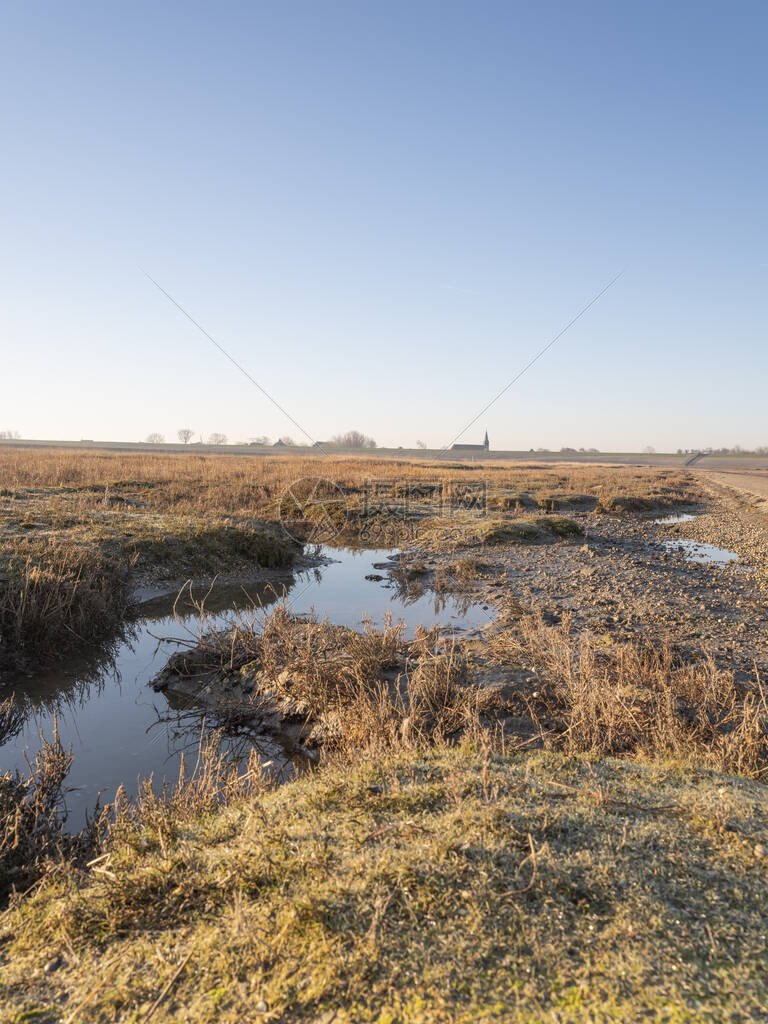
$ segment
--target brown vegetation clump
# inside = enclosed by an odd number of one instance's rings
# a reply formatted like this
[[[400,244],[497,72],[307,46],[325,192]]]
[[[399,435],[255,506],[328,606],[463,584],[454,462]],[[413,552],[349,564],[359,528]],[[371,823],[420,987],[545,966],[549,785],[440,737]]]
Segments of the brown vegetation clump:
[[[305,741],[329,751],[349,753],[363,749],[381,749],[452,736],[479,727],[480,715],[489,708],[494,699],[473,681],[470,664],[458,643],[442,641],[437,630],[418,630],[412,640],[404,639],[402,624],[387,624],[381,631],[368,624],[359,632],[310,617],[294,617],[284,604],[276,606],[259,621],[244,616],[233,630],[205,633],[198,647],[173,657],[155,685],[173,687],[174,676],[205,678],[227,703],[233,680],[250,691],[247,702],[265,720],[271,712],[281,724],[303,722]],[[247,707],[230,706],[229,714],[245,718]]]
[[[76,837],[62,834],[63,812],[63,785],[72,763],[72,755],[62,747],[56,730],[53,739],[49,741],[44,739],[26,778],[16,772],[6,772],[0,776],[0,904],[4,903],[12,890],[22,892],[64,859],[72,860],[87,847],[89,840],[86,834]],[[5,717],[10,710],[7,700],[1,708]]]
[[[577,537],[583,532],[580,526],[572,520],[560,515],[539,516],[534,518],[502,518],[497,515],[485,516],[465,512],[460,514],[430,520],[416,535],[417,543],[433,550],[443,550],[447,548],[486,547],[510,544],[514,545],[541,542],[550,542],[555,538]]]
[[[26,665],[54,659],[63,649],[86,644],[107,636],[122,619],[129,603],[127,568],[94,551],[56,546],[35,548],[34,554],[9,559],[5,573],[0,576],[0,667]]]
[[[751,687],[736,684],[732,673],[719,669],[710,658],[685,663],[668,640],[659,646],[631,642],[602,650],[588,634],[576,639],[571,636],[568,622],[548,627],[539,614],[524,616],[515,628],[492,637],[490,647],[499,661],[525,665],[536,674],[536,690],[525,694],[524,705],[553,743],[568,750],[606,755],[639,752],[649,755],[703,757],[721,770],[763,777],[768,771],[768,692],[759,677]]]

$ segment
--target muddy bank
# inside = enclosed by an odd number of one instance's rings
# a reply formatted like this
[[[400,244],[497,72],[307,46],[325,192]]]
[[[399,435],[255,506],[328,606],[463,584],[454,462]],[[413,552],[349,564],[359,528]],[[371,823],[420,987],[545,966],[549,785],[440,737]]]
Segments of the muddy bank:
[[[155,681],[156,689],[205,701],[219,722],[244,723],[273,736],[284,732],[306,750],[349,751],[439,738],[454,739],[471,729],[486,729],[519,747],[551,747],[604,753],[688,751],[723,769],[760,775],[768,758],[768,718],[754,668],[763,671],[765,608],[755,600],[761,594],[742,563],[719,565],[692,561],[676,538],[689,523],[605,516],[584,522],[582,537],[557,543],[498,544],[447,553],[413,550],[389,565],[390,580],[413,599],[430,590],[496,606],[500,617],[479,630],[454,637],[441,630],[419,631],[407,642],[397,628],[349,630],[278,608],[254,629],[247,625],[204,636],[197,646],[176,656]]]
[[[271,524],[202,524],[189,520],[132,523],[111,518],[106,525],[96,517],[85,523],[63,523],[54,516],[49,522],[41,512],[39,522],[14,517],[2,509],[0,541],[0,673],[36,671],[62,657],[115,639],[136,605],[146,594],[169,592],[190,578],[200,583],[222,572],[240,578],[263,574],[265,579],[298,563],[302,567],[317,563],[299,542],[283,534]]]
[[[761,671],[768,670],[768,653],[765,642],[768,624],[765,590],[768,535],[764,524],[726,495],[713,493],[707,504],[688,507],[694,518],[685,522],[656,522],[653,516],[568,513],[581,529],[581,536],[546,545],[495,544],[479,551],[471,547],[442,552],[412,548],[402,564],[403,585],[458,591],[469,598],[491,602],[510,626],[523,610],[538,609],[553,623],[569,618],[575,631],[587,631],[606,646],[639,638],[655,643],[670,638],[688,658],[710,653],[721,667],[732,669],[740,679],[754,678],[756,664]],[[677,543],[690,539],[730,550],[738,558],[723,566],[692,561],[687,551]]]

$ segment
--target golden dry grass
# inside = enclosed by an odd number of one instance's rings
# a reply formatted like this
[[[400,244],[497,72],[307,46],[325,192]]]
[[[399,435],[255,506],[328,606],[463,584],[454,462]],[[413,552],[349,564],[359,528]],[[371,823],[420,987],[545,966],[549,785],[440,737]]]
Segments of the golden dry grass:
[[[179,577],[215,573],[232,565],[275,566],[291,564],[297,549],[293,536],[311,539],[318,526],[338,542],[394,545],[415,539],[436,547],[532,540],[578,533],[578,527],[565,517],[532,515],[533,510],[566,508],[614,510],[691,503],[699,496],[692,477],[678,470],[569,466],[439,464],[368,457],[291,456],[229,457],[193,454],[130,454],[2,449],[0,453],[0,649],[10,661],[30,665],[47,650],[51,655],[108,633],[119,621],[126,598],[126,572]],[[520,520],[521,507],[530,513]]]
[[[4,1021],[60,1024],[64,1021],[240,1024],[256,1021],[429,1024],[484,1022],[681,1022],[760,1021],[766,1019],[764,850],[768,837],[768,815],[762,786],[706,771],[550,754],[506,754],[476,742],[459,747],[399,752],[333,767],[274,791],[264,791],[253,773],[232,782],[224,804],[214,778],[161,800],[149,793],[122,814],[98,857],[85,869],[61,869],[6,913],[2,921],[0,995]]]
[[[758,675],[749,683],[737,683],[732,672],[719,667],[703,653],[696,661],[683,661],[669,639],[653,644],[646,641],[625,642],[604,650],[589,634],[572,637],[568,619],[556,626],[547,625],[540,614],[523,614],[512,627],[490,636],[485,651],[500,665],[514,664],[532,671],[532,680],[521,690],[517,703],[518,713],[529,714],[550,744],[569,751],[596,754],[640,754],[651,757],[697,758],[717,769],[768,779],[768,689]]]
[[[62,839],[56,809],[67,754],[52,746],[34,779],[1,779],[5,887],[35,885],[27,897],[13,896],[0,924],[0,1018],[17,1024],[295,1021],[310,1024],[478,1022],[749,1021],[766,1019],[764,878],[768,815],[763,779],[768,759],[768,707],[761,683],[741,688],[706,660],[683,665],[672,648],[624,647],[608,650],[521,612],[484,645],[442,645],[426,633],[406,644],[397,629],[357,633],[275,611],[263,629],[208,636],[192,664],[254,677],[254,700],[277,702],[323,725],[326,755],[318,772],[273,790],[255,761],[233,770],[209,750],[196,777],[161,795],[146,786],[132,804],[123,799],[72,845]],[[41,544],[99,536],[125,554],[138,533],[147,546],[200,532],[239,531],[279,518],[289,491],[303,514],[311,495],[325,516],[330,499],[360,534],[362,515],[381,521],[396,503],[455,547],[457,522],[482,540],[522,519],[551,534],[571,532],[563,509],[620,515],[700,500],[694,479],[679,471],[550,466],[472,466],[340,457],[226,457],[0,451],[0,500],[5,551],[17,558],[30,529]],[[520,684],[483,693],[476,672],[495,663],[519,673]],[[455,578],[466,583],[485,572],[481,559],[464,556],[455,566]],[[483,520],[471,504],[479,481],[493,514]],[[13,728],[13,706],[1,708],[0,727]],[[530,753],[531,734],[553,749]],[[328,481],[295,486],[298,476]]]
[[[522,495],[534,495],[543,508],[569,497],[621,496],[665,500],[696,500],[700,496],[693,475],[681,470],[606,466],[436,463],[357,456],[210,456],[191,454],[130,454],[57,451],[47,452],[8,449],[0,451],[0,498],[32,498],[36,488],[47,489],[47,499],[69,509],[88,508],[100,502],[123,503],[131,498],[141,500],[154,509],[236,516],[253,515],[254,509],[272,507],[299,481],[328,480],[344,494],[375,493],[376,488],[390,489],[391,497],[402,496],[404,484],[420,484],[424,495],[425,483],[445,487],[484,484],[491,489]]]

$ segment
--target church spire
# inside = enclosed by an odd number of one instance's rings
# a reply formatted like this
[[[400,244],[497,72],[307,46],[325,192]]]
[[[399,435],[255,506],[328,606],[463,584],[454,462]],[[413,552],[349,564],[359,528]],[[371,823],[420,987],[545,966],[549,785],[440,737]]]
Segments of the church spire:
[[[487,430],[486,429],[484,440],[484,447],[487,452],[489,449],[489,439]]]

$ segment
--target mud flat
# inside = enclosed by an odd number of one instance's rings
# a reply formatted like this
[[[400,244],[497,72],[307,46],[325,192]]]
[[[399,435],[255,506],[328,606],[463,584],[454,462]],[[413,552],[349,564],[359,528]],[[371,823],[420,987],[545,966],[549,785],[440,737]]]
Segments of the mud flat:
[[[754,678],[755,669],[768,670],[766,586],[768,582],[768,532],[764,519],[718,488],[707,503],[689,508],[692,518],[679,522],[660,516],[569,514],[583,533],[555,544],[499,544],[483,549],[469,548],[423,556],[420,550],[409,551],[412,583],[428,586],[438,581],[497,606],[503,622],[512,623],[522,610],[538,609],[550,623],[568,620],[573,630],[588,632],[604,646],[639,639],[656,643],[669,639],[687,656],[712,655],[720,666],[732,669],[740,679]],[[727,553],[725,563],[691,556],[689,543],[709,544]],[[464,579],[456,578],[455,565],[464,566]],[[426,575],[411,571],[415,565],[426,568]]]

